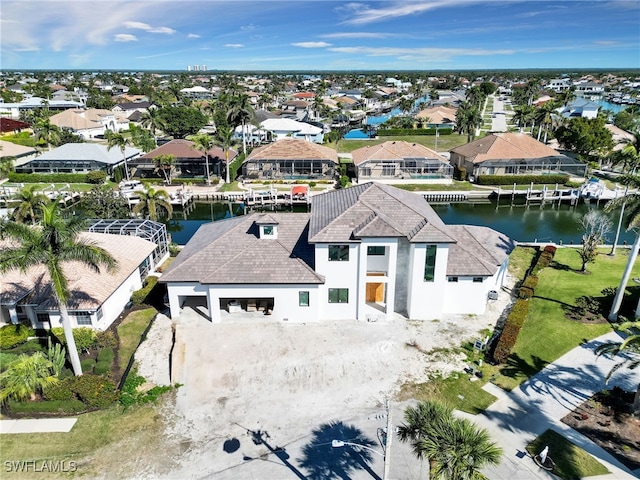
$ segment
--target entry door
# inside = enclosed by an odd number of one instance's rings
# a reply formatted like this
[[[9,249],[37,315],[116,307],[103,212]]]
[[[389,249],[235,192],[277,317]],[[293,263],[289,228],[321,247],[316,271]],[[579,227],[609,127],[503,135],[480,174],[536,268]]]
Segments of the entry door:
[[[376,303],[377,302],[384,302],[384,283],[366,283],[366,302]]]

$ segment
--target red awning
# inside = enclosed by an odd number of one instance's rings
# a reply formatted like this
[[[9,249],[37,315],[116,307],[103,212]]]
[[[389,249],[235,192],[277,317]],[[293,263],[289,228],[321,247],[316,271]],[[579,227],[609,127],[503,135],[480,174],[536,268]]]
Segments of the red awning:
[[[297,186],[293,186],[292,189],[292,195],[305,195],[307,192],[307,186],[301,185]]]

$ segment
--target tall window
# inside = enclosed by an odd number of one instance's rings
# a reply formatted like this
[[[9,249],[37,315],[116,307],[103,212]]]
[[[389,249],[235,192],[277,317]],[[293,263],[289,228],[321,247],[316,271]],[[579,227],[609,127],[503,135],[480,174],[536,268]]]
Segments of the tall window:
[[[36,314],[37,320],[40,323],[49,323],[50,319],[49,314],[48,312],[39,312]]]
[[[309,291],[299,291],[299,306],[309,307]]]
[[[434,245],[430,245],[426,247],[426,253],[424,275],[424,282],[433,282],[435,277],[435,269],[436,255],[437,247]]]
[[[367,255],[374,256],[384,256],[385,254],[385,247],[383,246],[368,246],[367,249]]]
[[[349,261],[349,245],[329,245],[329,261]]]
[[[76,311],[75,314],[77,325],[83,325],[88,326],[92,325],[91,316],[91,312],[87,311]]]
[[[348,303],[348,289],[343,288],[339,288],[335,289],[330,288],[328,291],[328,299],[329,303]]]

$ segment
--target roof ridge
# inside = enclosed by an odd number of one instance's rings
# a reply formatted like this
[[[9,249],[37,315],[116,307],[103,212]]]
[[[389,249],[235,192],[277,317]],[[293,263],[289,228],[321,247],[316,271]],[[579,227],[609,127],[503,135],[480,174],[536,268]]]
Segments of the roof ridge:
[[[497,260],[492,253],[486,249],[483,243],[479,242],[475,236],[467,227],[471,227],[488,228],[488,227],[477,226],[463,225],[457,225],[462,229],[472,238],[475,244],[480,246],[481,249],[487,253],[490,258],[497,262]],[[461,248],[467,252],[472,255],[480,262],[486,265],[490,265],[493,267],[488,261],[482,258],[477,256],[474,249],[469,249],[464,247],[464,242],[456,242]]]

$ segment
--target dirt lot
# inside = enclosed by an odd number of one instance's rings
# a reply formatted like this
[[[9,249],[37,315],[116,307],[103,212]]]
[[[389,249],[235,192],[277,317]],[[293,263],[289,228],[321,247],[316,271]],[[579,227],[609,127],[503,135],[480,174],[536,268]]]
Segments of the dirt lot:
[[[478,338],[479,330],[493,326],[510,300],[508,292],[501,291],[499,300],[490,303],[487,313],[481,316],[456,316],[436,321],[408,321],[399,317],[394,321],[370,323],[347,320],[314,324],[288,324],[251,320],[229,323],[212,324],[188,309],[173,321],[175,336],[171,365],[172,381],[181,385],[175,396],[175,405],[164,409],[167,422],[166,440],[182,448],[161,452],[181,465],[170,472],[144,468],[147,472],[172,478],[202,478],[235,466],[243,457],[223,454],[224,441],[247,434],[247,430],[266,431],[284,444],[303,437],[322,422],[353,417],[380,406],[407,380],[425,381],[432,372],[462,369],[461,359],[452,358],[431,364],[418,349],[407,345],[414,342],[424,351],[437,347],[456,346],[467,339]],[[141,374],[157,383],[165,383],[170,369],[167,355],[171,342],[171,321],[166,317],[158,319],[145,342],[136,354]],[[264,446],[244,443],[242,455],[254,457],[267,453]]]

